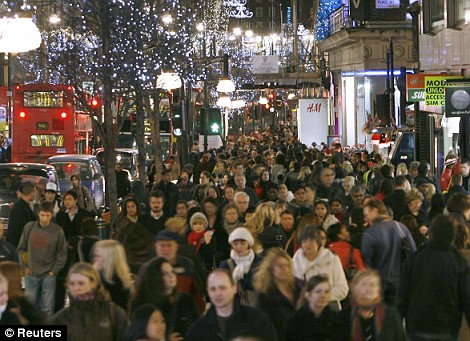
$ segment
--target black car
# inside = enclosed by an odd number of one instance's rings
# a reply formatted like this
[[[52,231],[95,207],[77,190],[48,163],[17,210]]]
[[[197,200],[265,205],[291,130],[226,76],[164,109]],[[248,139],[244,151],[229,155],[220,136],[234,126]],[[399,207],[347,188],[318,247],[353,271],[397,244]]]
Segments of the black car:
[[[0,218],[4,225],[5,230],[7,227],[10,210],[13,204],[18,200],[17,193],[18,188],[23,184],[30,183],[34,183],[39,189],[42,185],[44,190],[47,182],[52,182],[56,184],[58,189],[58,179],[56,171],[54,167],[46,164],[28,163],[4,163],[0,165]]]

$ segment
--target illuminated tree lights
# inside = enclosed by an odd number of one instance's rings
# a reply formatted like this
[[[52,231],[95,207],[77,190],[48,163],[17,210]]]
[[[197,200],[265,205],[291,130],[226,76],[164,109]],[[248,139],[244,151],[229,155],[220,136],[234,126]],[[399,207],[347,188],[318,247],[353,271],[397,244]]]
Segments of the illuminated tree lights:
[[[33,77],[28,81],[37,82],[62,82],[69,83],[78,78],[83,81],[101,79],[104,72],[110,71],[115,87],[127,87],[131,84],[138,84],[143,88],[152,88],[158,75],[164,70],[170,70],[179,74],[184,79],[194,81],[199,77],[196,73],[192,38],[201,9],[200,1],[185,1],[165,0],[161,1],[135,0],[104,0],[98,1],[72,0],[66,2],[67,9],[61,13],[63,28],[43,27],[43,48],[37,51],[21,55],[21,62]],[[99,35],[105,27],[109,31],[111,45],[105,59],[102,53],[102,43]],[[40,62],[46,55],[47,62]]]
[[[320,41],[324,39],[329,36],[330,32],[329,25],[330,24],[329,19],[330,14],[340,7],[342,4],[342,0],[319,0],[319,9],[317,18],[315,26],[315,36],[317,41]]]

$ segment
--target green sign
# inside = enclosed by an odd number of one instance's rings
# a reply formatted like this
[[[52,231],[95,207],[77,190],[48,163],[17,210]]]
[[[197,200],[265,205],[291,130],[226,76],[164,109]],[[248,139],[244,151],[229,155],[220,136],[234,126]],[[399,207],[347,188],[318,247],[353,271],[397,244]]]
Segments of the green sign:
[[[408,92],[408,102],[417,102],[424,101],[425,99],[425,93],[424,89],[409,89]]]
[[[425,77],[425,106],[445,106],[445,92],[446,80],[451,79],[458,79],[463,77],[461,76],[432,76],[428,77]]]

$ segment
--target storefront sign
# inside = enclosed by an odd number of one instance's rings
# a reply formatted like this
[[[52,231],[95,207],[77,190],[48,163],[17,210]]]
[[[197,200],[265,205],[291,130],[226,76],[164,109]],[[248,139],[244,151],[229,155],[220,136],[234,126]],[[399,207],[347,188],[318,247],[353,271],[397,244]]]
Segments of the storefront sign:
[[[446,80],[453,79],[458,79],[463,77],[461,76],[426,76],[425,79],[425,105],[430,106],[445,106],[445,92]]]
[[[406,74],[406,88],[407,102],[419,102],[425,100],[425,77],[434,76],[441,76],[439,75],[434,75],[421,73],[419,74]]]
[[[376,0],[376,8],[379,9],[387,9],[396,8],[400,8],[400,0]]]
[[[279,56],[269,55],[265,55],[261,56],[253,56],[252,67],[252,72],[255,74],[269,74],[278,73],[279,71]]]
[[[299,99],[299,107],[297,112],[298,130],[299,140],[306,145],[310,145],[315,141],[318,145],[322,142],[327,142],[328,132],[328,117],[330,110],[330,103],[328,98],[315,98],[313,99]]]
[[[445,113],[446,117],[460,117],[464,115],[470,115],[470,84],[461,84],[454,84],[446,86],[445,91]]]

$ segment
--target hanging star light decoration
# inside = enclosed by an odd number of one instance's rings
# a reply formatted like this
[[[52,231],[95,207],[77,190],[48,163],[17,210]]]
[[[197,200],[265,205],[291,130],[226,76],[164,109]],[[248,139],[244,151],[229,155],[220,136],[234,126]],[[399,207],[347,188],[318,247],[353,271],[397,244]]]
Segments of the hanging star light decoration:
[[[226,2],[225,0],[225,5],[231,7],[230,13],[230,17],[234,18],[243,19],[252,18],[253,16],[253,12],[249,11],[246,6],[247,4],[247,0],[227,0]]]

